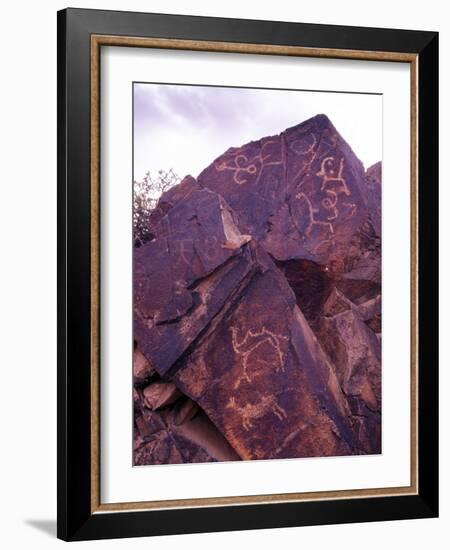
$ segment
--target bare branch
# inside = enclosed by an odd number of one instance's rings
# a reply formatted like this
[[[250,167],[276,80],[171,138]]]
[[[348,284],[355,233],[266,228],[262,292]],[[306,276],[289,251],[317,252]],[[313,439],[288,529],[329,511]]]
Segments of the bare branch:
[[[133,234],[135,246],[138,247],[152,239],[152,235],[149,227],[150,215],[157,205],[160,198],[166,191],[180,182],[180,178],[171,168],[167,171],[163,170],[158,170],[157,175],[153,176],[149,170],[141,181],[133,181]]]

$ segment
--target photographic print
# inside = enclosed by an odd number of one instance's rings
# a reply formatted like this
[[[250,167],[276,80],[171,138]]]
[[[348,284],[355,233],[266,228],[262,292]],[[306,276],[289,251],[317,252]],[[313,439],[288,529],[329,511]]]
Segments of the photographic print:
[[[58,11],[58,537],[64,540],[86,540],[424,518],[438,517],[438,220],[428,213],[438,211],[438,32],[80,9]]]
[[[312,458],[381,453],[382,394],[381,389],[381,257],[382,95],[376,94],[143,83],[133,83],[133,235],[133,291],[134,337],[133,378],[134,429],[133,465],[137,466],[246,460]]]

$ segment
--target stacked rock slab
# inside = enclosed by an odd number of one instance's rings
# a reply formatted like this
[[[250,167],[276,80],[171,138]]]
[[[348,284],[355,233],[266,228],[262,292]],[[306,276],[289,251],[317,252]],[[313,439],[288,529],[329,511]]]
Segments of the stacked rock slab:
[[[225,152],[195,179],[189,176],[162,196],[150,220],[152,240],[134,251],[134,336],[137,348],[162,384],[169,383],[196,406],[230,447],[230,452],[211,457],[201,437],[194,441],[197,460],[285,458],[377,453],[381,451],[381,215],[380,208],[381,164],[367,172],[325,115],[320,115],[284,132]],[[135,463],[162,463],[147,447],[138,440]],[[136,406],[145,412],[137,415],[141,428],[136,430],[137,440],[151,422],[143,393]],[[167,462],[190,461],[188,457],[168,455]]]

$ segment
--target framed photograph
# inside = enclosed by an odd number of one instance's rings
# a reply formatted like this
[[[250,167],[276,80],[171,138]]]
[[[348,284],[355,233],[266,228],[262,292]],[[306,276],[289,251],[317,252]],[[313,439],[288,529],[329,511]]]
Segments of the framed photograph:
[[[58,344],[58,537],[75,540],[433,517],[438,515],[437,207],[438,193],[438,34],[430,32],[74,9],[58,12]]]

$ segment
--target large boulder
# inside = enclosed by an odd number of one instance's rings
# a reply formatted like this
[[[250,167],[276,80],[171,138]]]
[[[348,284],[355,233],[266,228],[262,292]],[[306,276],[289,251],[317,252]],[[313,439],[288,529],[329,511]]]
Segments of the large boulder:
[[[309,325],[295,302],[295,296],[278,269],[265,257],[265,264],[250,281],[240,294],[236,295],[197,343],[192,352],[179,363],[173,379],[181,391],[197,402],[224,435],[242,459],[346,455],[358,452],[357,443],[348,420],[350,411],[335,374]]]
[[[276,260],[307,259],[323,263],[328,262],[332,256],[341,254],[353,234],[367,215],[364,167],[325,115],[317,116],[283,132],[279,135],[267,137],[227,151],[202,172],[198,178],[199,185],[220,193],[237,214],[244,230],[252,235]]]
[[[134,255],[134,296],[136,464],[222,460],[332,456],[381,452],[381,162],[366,170],[325,115],[319,115],[279,134],[226,151],[195,179],[190,176],[162,195],[150,218],[151,241],[136,249]]]

